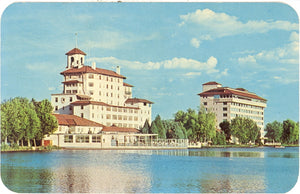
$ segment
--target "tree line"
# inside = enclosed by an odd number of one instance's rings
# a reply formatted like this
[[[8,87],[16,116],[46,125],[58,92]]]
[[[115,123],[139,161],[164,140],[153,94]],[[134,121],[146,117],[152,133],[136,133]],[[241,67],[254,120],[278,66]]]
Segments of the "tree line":
[[[56,118],[52,114],[53,108],[49,100],[46,99],[39,102],[32,99],[31,101],[26,98],[21,97],[17,97],[12,99],[7,100],[1,103],[1,142],[4,142],[6,144],[9,142],[13,144],[17,144],[23,146],[25,141],[30,148],[32,141],[35,147],[36,145],[36,140],[42,140],[43,136],[53,133],[57,129],[58,125]]]
[[[147,133],[158,134],[158,138],[173,138],[182,139],[187,138],[191,142],[210,142],[216,145],[224,145],[230,142],[232,136],[237,137],[240,143],[244,144],[249,142],[256,143],[260,143],[260,130],[257,125],[253,120],[248,118],[238,117],[234,118],[231,122],[225,121],[219,124],[221,130],[216,130],[216,119],[215,114],[211,112],[207,112],[204,107],[200,107],[199,111],[194,110],[190,108],[185,111],[181,110],[174,114],[174,119],[166,120],[161,120],[160,115],[156,116],[155,120],[150,125],[147,120],[144,126],[141,130],[142,133]]]
[[[266,126],[266,133],[265,137],[267,137],[269,142],[278,142],[286,144],[299,144],[299,122],[296,123],[295,121],[288,119],[282,122],[274,121],[272,123],[268,123]]]

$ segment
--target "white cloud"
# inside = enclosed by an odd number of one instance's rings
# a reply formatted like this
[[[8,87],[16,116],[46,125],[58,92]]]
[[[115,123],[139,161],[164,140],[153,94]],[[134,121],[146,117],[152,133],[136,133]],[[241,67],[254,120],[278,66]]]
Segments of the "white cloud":
[[[189,73],[185,73],[184,76],[191,77],[195,76],[199,76],[203,73],[199,72],[187,72]]]
[[[241,64],[246,64],[251,65],[256,64],[260,62],[268,62],[288,64],[298,64],[299,62],[299,58],[298,60],[299,54],[299,49],[298,34],[294,32],[292,32],[289,39],[293,41],[281,47],[278,47],[271,50],[263,50],[256,54],[238,58],[238,62]]]
[[[199,48],[200,44],[200,41],[196,38],[192,38],[190,42],[193,47],[198,48]]]
[[[236,16],[232,16],[225,13],[218,13],[208,9],[201,10],[199,9],[194,12],[179,16],[182,21],[179,26],[182,27],[187,27],[190,31],[190,33],[193,33],[198,36],[198,41],[204,40],[208,40],[207,37],[211,39],[240,34],[265,33],[271,30],[283,30],[287,31],[298,30],[298,24],[287,21],[283,21],[279,20],[270,22],[261,20],[260,21],[252,20],[242,23]]]
[[[249,55],[245,57],[242,57],[238,58],[238,62],[241,64],[256,64],[256,60],[254,56]]]
[[[117,66],[116,65],[126,66],[127,68],[136,69],[146,69],[148,70],[164,68],[167,69],[185,69],[202,70],[207,72],[208,73],[214,73],[219,71],[216,68],[217,63],[217,59],[215,57],[211,56],[206,62],[201,62],[196,60],[183,58],[178,58],[176,57],[170,60],[166,60],[158,62],[153,62],[151,61],[147,62],[131,61],[118,59],[114,57],[95,58],[91,58],[87,60],[89,61],[93,61],[105,64]]]
[[[221,71],[221,75],[226,76],[228,75],[228,68],[226,68],[222,73]]]
[[[34,71],[40,71],[51,72],[55,72],[59,71],[61,67],[59,66],[53,66],[53,64],[45,62],[38,63],[38,62],[36,63],[26,64],[25,67],[26,68],[29,70]]]
[[[48,90],[51,91],[55,90],[57,88],[53,87],[48,87]]]
[[[296,32],[292,32],[290,36],[290,40],[291,42],[295,41],[299,41],[299,34]]]

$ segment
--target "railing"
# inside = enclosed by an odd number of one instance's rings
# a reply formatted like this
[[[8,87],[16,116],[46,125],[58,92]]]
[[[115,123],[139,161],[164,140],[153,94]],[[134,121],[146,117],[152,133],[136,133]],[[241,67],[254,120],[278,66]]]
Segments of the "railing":
[[[141,140],[133,142],[134,143],[124,142],[120,143],[116,143],[115,146],[122,147],[128,146],[139,147],[162,147],[173,148],[180,147],[184,148],[188,146],[188,140],[186,139],[156,139],[149,141],[145,140]]]

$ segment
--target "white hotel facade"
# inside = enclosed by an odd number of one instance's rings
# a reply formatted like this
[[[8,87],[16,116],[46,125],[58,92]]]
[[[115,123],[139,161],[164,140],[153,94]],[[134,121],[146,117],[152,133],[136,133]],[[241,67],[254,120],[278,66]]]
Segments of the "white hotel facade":
[[[214,82],[207,82],[202,85],[202,92],[198,94],[200,97],[200,105],[204,106],[206,110],[211,111],[216,114],[216,128],[220,128],[219,125],[224,120],[230,121],[236,117],[244,117],[249,118],[255,121],[257,125],[260,129],[261,137],[265,136],[264,135],[264,110],[266,107],[267,100],[259,96],[254,93],[250,92],[243,88],[237,88],[235,89],[227,87],[223,87],[220,83]]]
[[[95,62],[90,66],[85,65],[85,58],[86,54],[78,48],[75,48],[66,53],[67,57],[67,65],[65,71],[59,73],[64,76],[63,87],[63,92],[59,94],[51,94],[51,102],[54,109],[54,113],[59,114],[75,115],[107,126],[113,126],[131,128],[141,128],[147,119],[151,124],[151,107],[153,103],[147,99],[132,98],[132,90],[133,86],[124,82],[126,77],[120,74],[120,69],[118,66],[116,71],[97,68]]]

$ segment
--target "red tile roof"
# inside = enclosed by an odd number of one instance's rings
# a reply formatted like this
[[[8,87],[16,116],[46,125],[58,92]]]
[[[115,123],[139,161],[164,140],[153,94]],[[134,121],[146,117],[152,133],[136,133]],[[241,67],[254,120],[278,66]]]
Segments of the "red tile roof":
[[[130,98],[126,100],[125,103],[147,103],[152,104],[154,103],[145,99],[134,98]]]
[[[126,133],[130,132],[134,133],[138,133],[141,132],[137,129],[133,128],[130,128],[118,127],[114,125],[109,127],[105,126],[102,130],[104,132],[128,132]]]
[[[210,81],[212,82],[208,82],[201,85],[221,85],[221,84],[214,81]]]
[[[135,109],[139,109],[138,107],[134,107],[120,106],[113,105],[107,104],[103,102],[95,101],[84,100],[80,101],[76,101],[70,104],[77,106],[78,105],[86,105],[90,104],[99,105],[113,107],[122,108]]]
[[[89,95],[77,94],[76,96],[81,99],[84,100],[82,99],[87,100],[88,100],[92,98],[93,97],[87,96]]]
[[[68,80],[70,81],[65,81],[61,83],[67,84],[80,83],[84,83],[82,81],[74,80]]]
[[[201,96],[206,96],[223,95],[232,95],[232,94],[245,97],[267,101],[267,100],[253,93],[251,93],[246,90],[245,91],[232,89],[233,88],[222,87],[218,87],[220,88],[216,88],[197,94]]]
[[[90,120],[79,117],[75,115],[56,114],[53,114],[56,118],[58,122],[59,125],[74,126],[90,126],[99,127],[103,127],[105,126],[101,124]]]
[[[77,48],[73,48],[73,49],[66,53],[66,55],[80,54],[85,55],[87,54],[85,53],[79,49]]]
[[[72,68],[64,71],[59,74],[66,75],[66,74],[83,73],[92,73],[106,75],[114,77],[118,77],[121,78],[126,79],[126,77],[118,74],[116,72],[109,70],[99,68],[93,69],[92,67],[88,66],[84,66],[80,68]]]
[[[123,86],[131,87],[135,87],[134,86],[127,83],[123,82]]]

